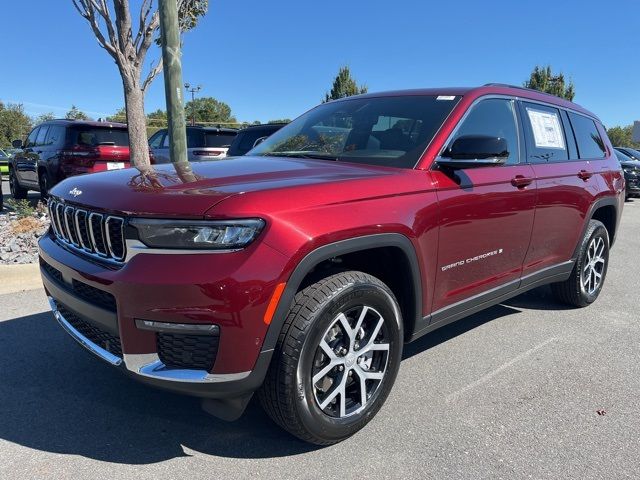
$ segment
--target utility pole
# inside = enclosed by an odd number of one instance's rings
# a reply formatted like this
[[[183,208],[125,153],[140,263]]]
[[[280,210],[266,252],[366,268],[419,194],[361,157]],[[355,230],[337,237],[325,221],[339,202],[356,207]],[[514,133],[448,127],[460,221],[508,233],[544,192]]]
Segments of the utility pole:
[[[196,86],[192,88],[191,84],[186,82],[184,86],[186,90],[191,93],[192,113],[191,111],[192,117],[191,125],[194,126],[196,125],[195,112],[196,114],[194,101],[195,99],[195,93],[199,92],[202,88],[201,84]]]
[[[159,0],[159,10],[164,79],[168,121],[170,158],[173,163],[183,164],[188,163],[186,133],[186,123],[182,91],[182,76],[181,55],[177,0]]]

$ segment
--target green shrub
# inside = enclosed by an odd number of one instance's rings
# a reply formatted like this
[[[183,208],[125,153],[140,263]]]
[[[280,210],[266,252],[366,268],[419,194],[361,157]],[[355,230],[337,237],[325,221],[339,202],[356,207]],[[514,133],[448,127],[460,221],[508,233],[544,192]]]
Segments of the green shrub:
[[[18,200],[10,199],[5,203],[8,207],[15,211],[19,218],[23,218],[33,216],[37,212],[27,199]]]

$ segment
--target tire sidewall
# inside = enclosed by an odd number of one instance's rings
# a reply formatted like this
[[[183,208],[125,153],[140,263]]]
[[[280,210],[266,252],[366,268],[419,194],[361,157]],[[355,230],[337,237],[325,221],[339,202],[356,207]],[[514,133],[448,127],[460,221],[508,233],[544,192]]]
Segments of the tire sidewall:
[[[587,304],[593,303],[598,297],[603,287],[606,277],[609,261],[609,238],[608,233],[604,225],[597,221],[589,230],[590,234],[586,236],[585,240],[582,246],[577,266],[577,276],[578,288],[583,301]],[[604,267],[598,288],[597,288],[593,294],[589,294],[584,288],[582,280],[582,274],[587,258],[588,249],[593,239],[598,238],[599,237],[603,238],[605,245],[605,250],[603,254],[605,261]]]
[[[315,314],[305,338],[299,357],[295,378],[295,386],[296,390],[295,407],[299,417],[305,428],[315,436],[331,441],[339,441],[353,434],[369,422],[381,407],[393,386],[399,368],[402,351],[402,323],[398,306],[392,293],[378,284],[364,283],[354,283],[342,289],[322,304]],[[317,347],[324,334],[339,312],[361,305],[367,305],[377,310],[385,318],[390,345],[386,374],[364,410],[357,414],[341,419],[330,417],[320,410],[315,399],[311,377],[312,367]]]

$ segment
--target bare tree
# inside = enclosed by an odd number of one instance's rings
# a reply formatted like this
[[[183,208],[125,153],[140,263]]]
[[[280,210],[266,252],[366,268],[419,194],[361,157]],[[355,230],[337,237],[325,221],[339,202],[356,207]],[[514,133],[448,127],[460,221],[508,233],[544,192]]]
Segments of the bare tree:
[[[130,141],[131,161],[133,165],[142,167],[150,165],[146,129],[146,120],[144,112],[144,96],[149,85],[163,69],[161,57],[155,64],[151,64],[149,70],[143,80],[143,72],[146,55],[153,44],[158,42],[159,16],[157,8],[154,8],[154,0],[142,0],[134,35],[129,0],[71,0],[79,13],[89,24],[100,46],[107,51],[114,60],[122,78]],[[208,0],[176,0],[178,4],[181,31],[185,31],[195,27],[199,17],[205,14],[208,8]]]

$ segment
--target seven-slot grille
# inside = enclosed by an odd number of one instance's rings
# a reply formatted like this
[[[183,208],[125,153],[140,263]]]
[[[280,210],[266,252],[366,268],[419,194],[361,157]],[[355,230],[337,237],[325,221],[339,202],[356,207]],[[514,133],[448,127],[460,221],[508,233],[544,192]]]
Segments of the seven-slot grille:
[[[104,259],[114,260],[120,262],[126,257],[126,246],[124,238],[124,218],[108,215],[74,206],[68,205],[54,198],[50,198],[48,204],[49,213],[53,231],[57,239],[86,253]]]

